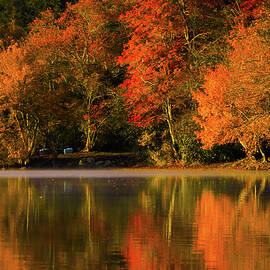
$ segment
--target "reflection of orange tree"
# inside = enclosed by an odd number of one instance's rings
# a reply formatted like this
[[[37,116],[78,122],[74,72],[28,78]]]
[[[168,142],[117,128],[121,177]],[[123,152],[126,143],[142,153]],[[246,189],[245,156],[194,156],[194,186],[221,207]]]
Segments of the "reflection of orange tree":
[[[138,212],[130,218],[128,226],[128,233],[126,241],[123,246],[123,252],[127,259],[129,264],[129,269],[132,270],[138,269],[143,270],[168,269],[168,264],[176,270],[181,268],[181,263],[180,265],[181,258],[179,254],[175,254],[175,249],[170,249],[166,240],[167,239],[162,238],[162,233],[160,229],[161,225],[160,221],[154,219],[152,215],[151,215]]]
[[[194,211],[196,204],[196,195],[200,187],[196,181],[192,182],[186,177],[167,177],[157,176],[147,180],[149,185],[138,194],[140,209],[133,215],[129,219],[125,242],[123,244],[123,252],[129,264],[129,269],[166,269],[170,268],[175,269],[180,269],[184,263],[183,261],[198,259],[192,252],[191,243],[192,245],[192,228],[187,225],[192,224],[193,220]],[[178,244],[184,240],[187,246],[184,247]],[[187,239],[190,239],[190,247],[187,242]],[[184,220],[184,224],[180,221]],[[200,264],[199,260],[197,263]]]
[[[71,265],[76,269],[85,269],[90,261],[102,262],[102,258],[101,249],[95,244],[100,238],[104,237],[103,216],[97,213],[92,191],[88,183],[82,183],[71,188],[75,188],[74,193],[79,193],[80,197],[76,201],[72,200],[61,192],[56,195],[57,191],[65,186],[62,180],[55,182],[46,181],[46,185],[45,189],[50,191],[38,191],[38,187],[28,181],[30,179],[12,179],[0,181],[0,190],[1,194],[0,201],[1,205],[0,218],[0,232],[6,232],[0,238],[0,269],[24,270],[24,263],[21,259],[27,258],[26,261],[36,261],[42,264],[57,268],[60,265]]]
[[[224,253],[226,243],[229,239],[225,239],[230,233],[232,229],[232,218],[233,214],[231,212],[233,205],[229,198],[224,196],[220,196],[216,199],[211,191],[204,191],[198,204],[197,209],[198,236],[196,245],[196,249],[203,250],[207,267],[213,269],[228,269],[228,265],[227,258]]]
[[[175,224],[174,220],[176,216],[184,216],[187,223],[192,223],[193,219],[193,215],[196,204],[196,193],[200,190],[201,186],[196,180],[196,178],[193,178],[194,182],[184,176],[180,177],[167,177],[157,176],[148,180],[148,186],[143,190],[139,193],[139,201],[143,210],[149,213],[155,214],[156,213],[161,214],[167,216],[166,223],[166,235],[169,241],[171,239]]]
[[[20,178],[16,181],[13,180],[1,181],[0,188],[1,192],[0,201],[1,206],[0,217],[0,232],[6,232],[0,235],[0,269],[24,270],[28,269],[26,265],[25,266],[18,256],[19,252],[19,247],[16,235],[15,234],[17,221],[14,217],[15,215],[20,218],[23,213],[23,209],[20,207],[14,208],[13,201],[8,198],[12,195],[14,199],[19,205],[23,198],[21,197],[25,197],[27,190],[26,188],[18,198],[16,194],[19,188],[24,185],[24,180]],[[5,227],[4,219],[8,221],[8,227]],[[7,192],[3,192],[3,185],[7,190]],[[12,208],[14,215],[10,216]],[[7,213],[10,217],[7,220]]]
[[[18,257],[16,257],[16,252],[13,251],[16,250],[16,246],[14,245],[9,247],[5,247],[1,245],[0,248],[0,261],[1,269],[21,270],[25,270],[29,268],[28,267],[22,263]]]
[[[222,195],[215,197],[211,191],[204,191],[197,205],[196,216],[196,222],[198,226],[198,233],[194,247],[197,251],[203,251],[205,259],[205,264],[208,269],[270,269],[270,258],[265,257],[269,249],[270,219],[270,203],[263,209],[258,206],[258,202],[255,196],[250,196],[245,202],[241,201],[241,207],[239,210],[239,203],[235,205],[229,197]]]

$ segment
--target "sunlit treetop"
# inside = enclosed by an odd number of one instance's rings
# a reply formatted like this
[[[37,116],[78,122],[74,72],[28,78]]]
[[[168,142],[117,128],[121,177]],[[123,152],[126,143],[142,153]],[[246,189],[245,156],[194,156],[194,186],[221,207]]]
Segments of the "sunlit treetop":
[[[206,76],[204,85],[203,86],[204,90],[193,94],[198,103],[198,112],[199,116],[195,118],[197,122],[202,127],[201,131],[197,133],[198,137],[207,149],[215,144],[221,144],[238,141],[242,143],[248,153],[254,153],[258,148],[261,152],[261,146],[263,142],[270,141],[270,121],[269,110],[270,98],[269,89],[270,59],[269,36],[270,17],[268,10],[261,10],[262,17],[250,26],[246,27],[240,24],[233,29],[229,41],[232,47],[227,59],[227,65],[220,65],[214,70],[209,70]]]

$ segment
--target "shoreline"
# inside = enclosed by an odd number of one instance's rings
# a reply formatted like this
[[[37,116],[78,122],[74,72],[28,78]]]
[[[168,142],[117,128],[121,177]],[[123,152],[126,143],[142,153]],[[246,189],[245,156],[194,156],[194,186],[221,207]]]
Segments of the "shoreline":
[[[181,162],[177,164],[170,164],[161,167],[150,165],[144,160],[140,159],[137,154],[128,152],[124,153],[94,152],[84,153],[61,154],[57,156],[50,154],[31,158],[29,164],[26,166],[22,166],[18,164],[10,165],[3,164],[2,170],[8,170],[21,169],[34,170],[38,169],[47,170],[47,169],[54,170],[63,170],[70,169],[68,170],[105,169],[119,169],[124,168],[128,169],[157,170],[211,170],[215,169],[224,170],[244,170],[251,171],[255,170],[264,171],[270,171],[270,162],[264,162],[261,160],[251,160],[246,158],[232,162],[223,163],[201,164],[197,163],[189,164],[185,164]]]

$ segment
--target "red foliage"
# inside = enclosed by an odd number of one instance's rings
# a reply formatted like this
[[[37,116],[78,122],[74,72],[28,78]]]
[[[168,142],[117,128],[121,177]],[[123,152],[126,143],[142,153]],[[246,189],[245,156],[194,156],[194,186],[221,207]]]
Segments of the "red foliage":
[[[131,31],[129,41],[126,45],[121,57],[118,58],[118,63],[123,66],[127,65],[128,72],[127,73],[129,78],[122,84],[123,95],[130,111],[130,121],[134,123],[138,126],[147,126],[156,121],[161,121],[163,107],[165,99],[175,99],[174,91],[176,77],[182,72],[183,66],[182,52],[185,41],[183,31],[183,18],[179,10],[178,6],[170,1],[152,0],[142,1],[144,0],[137,0],[132,10],[122,15],[121,19]]]

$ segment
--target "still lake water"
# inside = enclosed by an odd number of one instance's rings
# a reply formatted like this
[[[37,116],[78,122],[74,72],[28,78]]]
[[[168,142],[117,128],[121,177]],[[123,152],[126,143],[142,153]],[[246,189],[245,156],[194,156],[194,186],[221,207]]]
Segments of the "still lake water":
[[[77,270],[92,269],[103,270],[107,269],[152,270],[209,269],[266,270],[270,269],[270,172],[212,171],[176,171],[112,170],[94,171],[0,171],[0,270],[9,270],[72,269]]]

